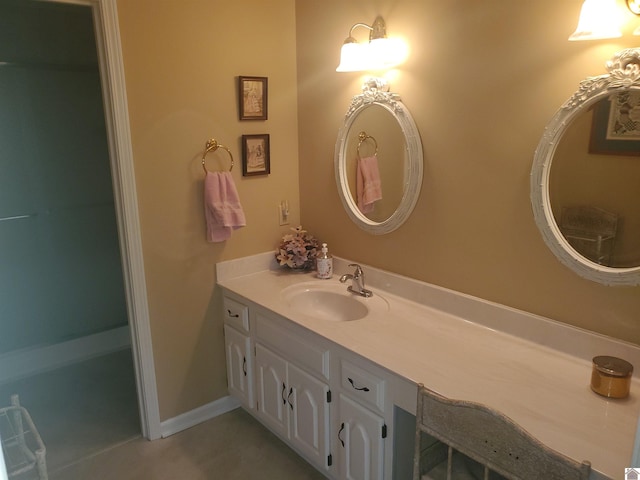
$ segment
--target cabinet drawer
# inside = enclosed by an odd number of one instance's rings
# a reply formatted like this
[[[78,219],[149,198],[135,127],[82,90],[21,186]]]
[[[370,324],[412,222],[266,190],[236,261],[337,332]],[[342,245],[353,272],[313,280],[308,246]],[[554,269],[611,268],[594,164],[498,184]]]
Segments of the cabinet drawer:
[[[231,325],[240,330],[247,332],[249,332],[249,324],[248,307],[228,297],[224,297],[223,301],[224,311],[224,322],[229,325]]]
[[[275,348],[284,356],[308,371],[329,380],[329,350],[325,347],[321,345],[316,345],[296,334],[289,331],[276,323],[273,319],[258,313],[255,318],[255,323],[256,341],[261,342]]]
[[[385,391],[385,380],[379,376],[352,363],[343,359],[341,361],[341,384],[343,391],[358,401],[384,413]]]

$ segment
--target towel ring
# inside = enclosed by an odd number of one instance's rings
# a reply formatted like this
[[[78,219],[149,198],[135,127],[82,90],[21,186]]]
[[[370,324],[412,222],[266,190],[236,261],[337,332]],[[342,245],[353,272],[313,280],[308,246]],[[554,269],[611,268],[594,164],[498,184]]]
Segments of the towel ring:
[[[212,152],[220,148],[226,150],[230,157],[231,161],[229,172],[231,172],[234,165],[234,160],[231,151],[227,147],[223,145],[218,143],[216,139],[211,139],[206,142],[205,150],[202,159],[202,166],[205,174],[208,172],[205,163],[205,158],[208,152]]]
[[[375,146],[375,149],[374,156],[377,156],[378,146],[377,142],[374,137],[370,136],[366,132],[362,131],[358,134],[359,142],[357,148],[357,157],[360,158],[360,153],[359,149],[363,142],[364,142],[368,139],[372,140]]]

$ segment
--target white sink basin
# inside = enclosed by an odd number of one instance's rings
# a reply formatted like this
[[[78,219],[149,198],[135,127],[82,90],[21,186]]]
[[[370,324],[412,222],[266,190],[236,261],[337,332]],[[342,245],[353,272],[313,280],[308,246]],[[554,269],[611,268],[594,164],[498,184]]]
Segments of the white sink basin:
[[[375,293],[372,297],[367,298],[356,295],[347,291],[347,285],[331,282],[317,281],[319,282],[307,282],[285,288],[282,293],[285,301],[291,308],[305,315],[324,320],[339,322],[358,320],[366,317],[371,311],[387,311],[389,307],[387,301]]]

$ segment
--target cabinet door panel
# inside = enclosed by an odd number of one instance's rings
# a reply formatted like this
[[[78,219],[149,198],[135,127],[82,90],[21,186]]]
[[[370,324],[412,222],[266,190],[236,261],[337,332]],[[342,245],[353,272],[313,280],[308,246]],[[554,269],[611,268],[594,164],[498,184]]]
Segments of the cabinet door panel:
[[[280,357],[260,344],[256,344],[256,359],[257,395],[257,412],[261,419],[275,431],[281,435],[286,436],[288,431],[287,426],[288,425],[287,410],[289,406],[287,399],[288,392],[286,382],[286,362]]]
[[[363,407],[341,394],[339,398],[339,416],[340,422],[338,434],[340,454],[340,466],[341,478],[349,480],[382,480],[384,474],[383,470],[384,460],[384,441],[382,437],[383,419],[369,410]]]
[[[295,446],[304,453],[310,461],[324,468],[328,468],[329,434],[328,424],[329,418],[329,405],[327,401],[328,386],[307,374],[290,363],[288,369],[288,384],[292,392],[290,414],[290,437]]]
[[[253,395],[253,386],[251,354],[249,337],[241,333],[227,325],[224,326],[227,369],[228,387],[230,394],[236,398],[249,408],[253,408],[254,404]]]

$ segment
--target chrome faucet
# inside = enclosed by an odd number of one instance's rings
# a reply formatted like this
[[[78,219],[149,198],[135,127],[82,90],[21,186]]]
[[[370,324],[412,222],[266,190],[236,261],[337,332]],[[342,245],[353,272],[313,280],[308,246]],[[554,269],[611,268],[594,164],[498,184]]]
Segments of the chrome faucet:
[[[364,297],[370,297],[373,295],[372,291],[365,288],[364,273],[360,265],[356,264],[349,264],[350,267],[355,267],[355,270],[353,274],[345,274],[341,276],[339,280],[341,283],[345,283],[347,280],[351,279],[352,283],[347,289],[352,293],[360,295]]]

